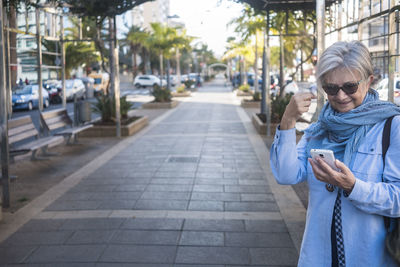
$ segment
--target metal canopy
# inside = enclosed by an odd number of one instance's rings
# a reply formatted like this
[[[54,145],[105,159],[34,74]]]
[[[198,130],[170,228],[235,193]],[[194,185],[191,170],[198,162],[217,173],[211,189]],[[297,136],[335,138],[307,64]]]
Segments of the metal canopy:
[[[276,11],[293,10],[291,11],[298,10],[316,10],[316,0],[239,0],[239,2],[244,2],[248,4],[252,7],[258,10],[267,11],[267,10]],[[327,7],[333,4],[337,0],[325,0],[325,6]]]

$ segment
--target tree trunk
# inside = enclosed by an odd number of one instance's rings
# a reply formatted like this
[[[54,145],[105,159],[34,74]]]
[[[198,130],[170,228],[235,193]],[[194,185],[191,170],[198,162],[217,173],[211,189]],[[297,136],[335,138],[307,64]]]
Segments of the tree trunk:
[[[163,86],[162,82],[163,70],[163,56],[161,52],[159,56],[160,60],[160,75],[159,73],[160,79],[160,87],[161,87]]]
[[[133,60],[132,65],[134,66],[132,66],[133,82],[134,80],[137,75],[137,56],[136,49],[133,49],[132,62]]]
[[[280,51],[280,75],[279,84],[280,90],[279,97],[282,97],[283,95],[285,82],[284,81],[284,49],[283,36],[281,32],[279,33]]]
[[[177,48],[176,53],[176,65],[177,63],[176,67],[177,81],[177,86],[180,86],[181,84],[181,78],[180,63],[180,59],[179,48]]]
[[[259,91],[258,76],[258,42],[257,33],[256,31],[255,40],[255,58],[254,69],[255,73],[254,78],[254,92],[258,92]]]
[[[13,88],[16,84],[17,78],[17,65],[16,67],[17,61],[17,50],[15,49],[10,49],[10,64],[16,64],[11,66],[10,71],[11,69],[11,84]],[[16,12],[15,8],[11,5],[10,6],[9,23],[9,27],[12,28],[17,28],[16,25]],[[16,33],[10,31],[9,37],[10,39],[9,40],[10,48],[16,48]]]

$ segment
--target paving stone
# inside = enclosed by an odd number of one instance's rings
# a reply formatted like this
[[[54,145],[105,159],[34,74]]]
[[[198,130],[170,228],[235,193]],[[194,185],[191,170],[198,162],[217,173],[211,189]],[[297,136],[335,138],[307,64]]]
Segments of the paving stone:
[[[136,191],[140,191],[140,192],[145,190],[147,186],[146,184],[124,184],[126,185],[121,185],[117,186],[114,190],[116,192]]]
[[[270,188],[267,186],[261,186],[243,185],[225,185],[224,188],[225,192],[244,193],[271,193]]]
[[[287,265],[294,266],[297,264],[298,258],[297,251],[293,248],[251,248],[250,250],[251,258],[251,263],[265,266],[263,265]]]
[[[178,248],[176,263],[180,263],[207,264],[250,264],[250,255],[248,249],[244,248],[213,247],[188,247],[182,246]]]
[[[176,251],[176,246],[148,246],[126,245],[110,245],[104,252],[99,261],[100,262],[122,262],[126,263],[130,262],[137,263],[161,263],[165,264],[174,262]]]
[[[224,203],[221,201],[195,201],[191,200],[189,204],[189,210],[208,211],[223,211],[224,209]]]
[[[245,194],[240,194],[241,200],[242,201],[256,201],[267,202],[271,202],[275,201],[273,194],[268,193],[262,194],[247,194],[243,193]]]
[[[203,178],[198,178],[195,180],[195,184],[198,185],[237,185],[238,183],[238,179],[221,179]]]
[[[136,203],[136,200],[114,200],[110,201],[109,200],[105,201],[102,201],[97,208],[99,210],[132,210],[134,207]]]
[[[32,246],[12,247],[7,247],[1,246],[0,251],[0,264],[5,265],[5,264],[18,263],[22,263],[26,257],[32,253],[36,248],[36,246]]]
[[[191,196],[191,200],[205,200],[224,201],[240,201],[240,194],[236,193],[230,193],[210,192],[205,192],[207,193],[201,192],[193,192]]]
[[[239,175],[239,177],[243,179],[266,179],[265,177],[265,173],[263,172],[243,172],[239,170],[238,169]]]
[[[5,265],[8,267],[28,267],[26,266],[33,267],[93,267],[98,266],[94,263],[77,262],[71,263],[72,262],[64,263],[59,263],[53,262],[51,263],[40,263],[34,264],[36,263],[24,264],[15,264]]]
[[[246,231],[251,232],[288,232],[288,230],[284,221],[282,220],[247,220],[246,219],[245,224]]]
[[[87,219],[70,219],[66,220],[64,224],[60,227],[60,230],[85,230],[106,229],[104,230],[111,229],[118,229],[126,219],[122,218],[89,218]]]
[[[195,192],[223,192],[224,187],[222,186],[224,185],[194,185],[193,190]]]
[[[87,200],[85,201],[61,200],[57,200],[50,205],[44,210],[49,211],[62,211],[83,210],[93,210],[97,209],[100,204],[98,201]]]
[[[65,220],[58,219],[46,220],[41,220],[33,219],[29,221],[18,230],[18,232],[40,232],[55,231],[59,229],[65,222]]]
[[[186,210],[188,205],[188,201],[178,200],[171,200],[167,201],[161,200],[146,200],[140,199],[142,200],[138,200],[135,206],[135,209],[140,210]]]
[[[57,199],[62,200],[89,200],[93,195],[97,193],[89,192],[67,192],[59,198]]]
[[[142,192],[135,191],[131,191],[129,192],[106,192],[92,193],[90,200],[136,200],[140,198],[142,194]]]
[[[52,231],[48,232],[17,232],[12,235],[6,240],[2,244],[2,246],[14,246],[37,245],[53,245],[62,244],[72,235],[72,231]]]
[[[151,200],[189,200],[190,198],[190,192],[163,192],[151,191],[149,192],[145,192],[142,194],[141,199],[146,200],[144,199]]]
[[[266,180],[258,179],[239,179],[238,181],[239,185],[258,185],[256,186],[260,185],[263,186],[268,185],[268,182]]]
[[[153,231],[145,230],[118,230],[112,238],[111,243],[116,244],[126,244],[149,245],[177,245],[180,235],[180,231],[169,231],[151,230]]]
[[[148,230],[181,230],[183,225],[184,220],[182,219],[172,219],[162,218],[158,219],[148,218],[131,218],[133,219],[128,219],[124,222],[120,228],[123,229],[127,229]]]
[[[174,267],[224,267],[224,265],[212,265],[206,264],[207,265],[200,264],[202,265],[193,264],[195,265],[191,264],[190,265],[184,264],[175,264]]]
[[[242,220],[198,220],[186,219],[184,225],[183,229],[185,230],[202,231],[221,231],[225,232],[229,231],[233,231],[237,232],[245,230],[244,225],[244,221]]]
[[[225,245],[235,247],[253,247],[251,248],[259,247],[272,247],[279,248],[277,247],[287,248],[294,247],[293,243],[288,233],[257,233],[227,232],[225,235]]]
[[[116,185],[82,185],[82,187],[79,183],[78,185],[72,188],[69,192],[108,192],[112,192],[118,186]]]
[[[235,179],[239,178],[239,174],[235,171],[224,171],[223,174],[223,178],[226,179]]]
[[[96,267],[173,267],[173,265],[171,264],[148,264],[142,263],[138,264],[132,263],[98,263],[97,262]]]
[[[174,170],[176,171],[157,171],[154,175],[154,177],[159,178],[165,177],[172,178],[194,178],[196,173],[195,171],[191,172],[182,172],[178,171]]]
[[[179,244],[185,246],[224,246],[224,233],[222,232],[211,232],[191,231],[183,231],[182,234]]]
[[[108,243],[111,239],[116,230],[81,230],[74,232],[72,236],[67,240],[66,244],[71,244],[69,245],[76,244],[104,244]]]
[[[154,185],[149,185],[146,190],[147,192],[150,191],[157,191],[162,192],[160,191],[177,192],[188,192],[192,190],[192,185],[156,185],[152,184]]]
[[[150,184],[163,184],[176,185],[174,184],[181,185],[191,185],[194,183],[194,179],[182,178],[156,178],[151,180]]]
[[[64,262],[64,263],[73,262],[96,262],[106,247],[105,245],[64,245],[58,246],[53,245],[51,246],[42,246],[40,247],[30,255],[26,261],[29,263]]]
[[[273,202],[226,202],[225,201],[224,206],[225,211],[279,211],[279,207]]]
[[[223,178],[223,174],[222,170],[221,172],[213,172],[207,171],[209,172],[197,172],[196,174],[196,178],[214,178],[218,179],[219,178]]]

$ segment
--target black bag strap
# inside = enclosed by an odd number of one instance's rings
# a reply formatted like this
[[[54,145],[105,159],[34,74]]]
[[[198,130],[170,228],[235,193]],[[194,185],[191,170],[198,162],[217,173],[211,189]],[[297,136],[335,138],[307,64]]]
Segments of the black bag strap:
[[[387,119],[384,126],[382,138],[382,151],[383,163],[385,167],[385,157],[390,144],[390,140],[391,124],[394,117],[395,116],[392,116]]]
[[[384,169],[385,165],[385,159],[386,153],[389,147],[390,143],[390,136],[392,120],[393,120],[394,116],[392,116],[387,119],[384,126],[382,137],[382,150],[383,166]],[[389,229],[390,225],[390,219],[391,218],[384,216],[384,222],[386,229]],[[382,182],[383,180],[383,175],[382,177]]]

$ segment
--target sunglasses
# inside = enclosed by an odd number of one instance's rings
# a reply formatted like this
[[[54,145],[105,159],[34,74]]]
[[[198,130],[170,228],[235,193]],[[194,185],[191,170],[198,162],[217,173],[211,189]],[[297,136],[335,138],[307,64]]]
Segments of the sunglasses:
[[[336,84],[326,84],[322,86],[322,87],[327,94],[332,96],[337,94],[340,89],[341,89],[347,94],[354,94],[358,89],[359,84],[364,80],[362,78],[360,81],[356,82],[347,82],[340,86]]]

